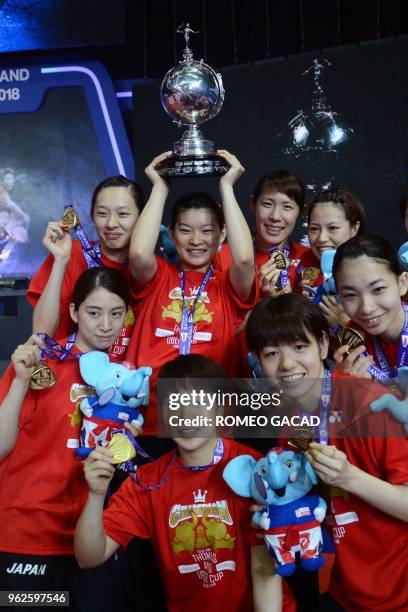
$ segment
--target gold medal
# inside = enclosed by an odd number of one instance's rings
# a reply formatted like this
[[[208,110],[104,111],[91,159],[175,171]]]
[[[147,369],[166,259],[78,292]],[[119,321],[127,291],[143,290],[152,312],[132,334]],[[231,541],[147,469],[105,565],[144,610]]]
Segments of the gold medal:
[[[46,362],[41,362],[34,371],[31,376],[30,388],[34,390],[40,390],[50,388],[56,384],[56,378],[53,372],[47,364]]]
[[[301,272],[301,277],[302,283],[308,284],[312,284],[316,282],[319,276],[320,272],[319,268],[313,267],[305,267]]]
[[[74,229],[79,223],[79,218],[76,212],[73,207],[69,207],[65,209],[61,222],[70,230]]]
[[[347,345],[352,349],[358,348],[363,345],[365,341],[363,332],[358,331],[350,327],[347,327],[341,330],[340,330],[337,336],[339,341],[342,346]]]
[[[277,250],[271,253],[270,258],[276,266],[277,270],[283,270],[287,269],[288,265],[288,262],[285,256],[281,251]]]
[[[107,447],[113,454],[112,464],[119,464],[127,461],[131,459],[136,456],[136,451],[134,447],[126,434],[118,433],[113,435],[111,440]]]
[[[303,451],[307,451],[309,446],[314,440],[314,432],[309,428],[298,428],[294,431],[294,435],[288,439],[288,445],[298,450]]]

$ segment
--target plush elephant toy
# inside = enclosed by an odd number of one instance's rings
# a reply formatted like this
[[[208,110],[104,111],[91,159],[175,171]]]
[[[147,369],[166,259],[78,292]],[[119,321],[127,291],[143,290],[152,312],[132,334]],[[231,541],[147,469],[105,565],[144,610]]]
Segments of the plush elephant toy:
[[[320,265],[323,275],[323,282],[322,286],[309,289],[315,289],[312,296],[312,301],[319,304],[323,296],[328,295],[333,295],[337,297],[337,293],[335,284],[334,279],[332,273],[333,263],[336,251],[337,250],[331,249],[330,250],[324,251],[321,258]]]
[[[398,255],[400,263],[404,271],[408,271],[408,242],[406,242],[399,248],[398,253]]]
[[[109,446],[120,441],[120,449],[114,457],[114,462],[118,463],[129,460],[136,455],[135,442],[124,425],[127,421],[139,428],[143,425],[143,418],[137,407],[149,404],[149,377],[153,370],[149,367],[143,367],[133,370],[131,364],[110,363],[106,353],[98,351],[92,351],[81,355],[79,362],[81,375],[85,382],[95,388],[96,396],[87,397],[81,401],[80,407],[83,417],[80,438],[81,446],[77,450],[77,454],[82,458],[86,458],[97,445]]]
[[[264,539],[275,565],[275,571],[282,576],[291,576],[296,569],[295,554],[299,551],[301,568],[310,571],[319,569],[324,564],[324,559],[320,554],[322,547],[322,534],[320,524],[325,517],[327,506],[325,501],[317,495],[306,495],[317,482],[317,477],[311,465],[302,452],[296,452],[278,447],[268,452],[266,456],[256,461],[251,455],[241,455],[231,460],[224,469],[223,478],[235,493],[244,497],[251,497],[268,508],[253,514],[253,524],[265,531]]]
[[[168,228],[163,224],[160,226],[159,241],[159,249],[163,257],[171,263],[179,263],[179,257],[174,244],[169,234]]]
[[[398,370],[398,381],[402,387],[405,387],[406,395],[404,399],[400,400],[394,395],[390,393],[383,394],[379,399],[373,401],[370,405],[372,412],[379,412],[385,409],[387,409],[395,419],[402,423],[407,434],[408,432],[408,375],[408,367],[400,367]]]

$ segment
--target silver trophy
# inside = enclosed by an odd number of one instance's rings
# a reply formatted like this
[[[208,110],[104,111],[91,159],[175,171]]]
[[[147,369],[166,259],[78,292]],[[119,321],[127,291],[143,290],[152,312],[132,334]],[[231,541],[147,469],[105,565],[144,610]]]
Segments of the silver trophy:
[[[173,144],[174,155],[163,162],[158,169],[159,174],[164,177],[219,176],[225,174],[229,168],[228,163],[215,153],[214,142],[204,138],[202,133],[197,126],[218,115],[224,100],[224,91],[221,75],[217,73],[209,66],[202,61],[195,61],[189,46],[190,33],[197,34],[186,24],[178,28],[177,33],[183,34],[185,39],[185,48],[183,52],[183,60],[167,72],[162,83],[160,95],[162,104],[165,110],[178,126],[189,126],[180,139]]]

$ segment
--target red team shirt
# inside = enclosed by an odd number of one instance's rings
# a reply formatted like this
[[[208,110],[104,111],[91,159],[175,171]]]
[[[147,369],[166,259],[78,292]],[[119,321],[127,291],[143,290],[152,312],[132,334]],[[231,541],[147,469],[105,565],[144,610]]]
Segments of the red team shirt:
[[[387,343],[378,338],[381,349],[387,361],[391,367],[395,368],[397,364],[398,355],[399,347],[399,341],[396,343]],[[374,359],[376,365],[380,366],[377,359],[372,340],[373,337],[365,333],[365,344],[367,351]],[[352,320],[349,326],[354,327]],[[408,366],[408,363],[403,365]]]
[[[289,240],[289,257],[288,278],[293,291],[298,284],[297,279],[297,270],[305,254],[309,252],[309,248],[291,240]],[[225,244],[215,258],[215,264],[222,270],[228,270],[232,263],[232,257],[229,244]],[[257,271],[270,259],[270,254],[267,252],[255,250],[255,264]]]
[[[54,335],[56,337],[61,337],[68,336],[74,328],[75,325],[70,316],[69,305],[72,301],[73,290],[78,277],[89,268],[83,254],[80,242],[76,240],[72,240],[72,250],[70,260],[66,269],[61,289],[60,304],[60,321]],[[48,254],[41,266],[32,279],[27,292],[27,298],[34,309],[47,283],[50,276],[54,261],[52,254]],[[127,348],[134,324],[135,319],[133,310],[129,308],[122,333],[115,343],[108,352],[111,360],[120,361],[125,360]],[[101,254],[101,259],[104,266],[117,270],[127,276],[128,264],[116,262]]]
[[[152,490],[146,490],[128,479],[111,499],[108,509],[104,513],[104,526],[107,534],[124,548],[134,536],[151,539],[167,593],[167,604],[169,612],[184,612],[188,610],[201,610],[233,612],[249,612],[253,611],[251,580],[249,539],[251,530],[249,506],[250,500],[235,495],[221,477],[226,463],[236,456],[242,454],[250,454],[257,459],[260,455],[255,451],[232,440],[224,440],[224,456],[218,463],[203,471],[183,469],[180,459],[173,460],[176,451],[171,451],[157,460],[138,469],[139,482],[146,487],[163,483]]]
[[[326,522],[331,530],[336,549],[335,561],[332,572],[329,591],[336,601],[347,610],[362,612],[405,610],[408,602],[408,527],[406,523],[376,509],[355,495],[334,488],[332,498],[328,502],[328,514]],[[408,484],[408,440],[404,435],[401,424],[394,420],[387,411],[373,413],[370,409],[370,403],[388,391],[376,382],[345,375],[333,374],[333,396],[328,415],[329,421],[330,443],[346,454],[349,462],[367,473],[396,485]],[[348,435],[337,437],[342,430],[349,431]]]
[[[231,363],[234,363],[235,376],[243,378],[248,378],[252,376],[248,363],[248,347],[246,341],[246,335],[244,329],[236,337],[234,343],[234,348],[231,352]],[[288,279],[292,289],[301,292],[297,278],[298,272],[298,267],[304,254],[310,250],[296,242],[289,240],[290,258],[290,264],[288,268]],[[229,244],[224,244],[222,248],[216,256],[214,261],[216,266],[221,270],[228,270],[232,262],[232,257]],[[271,255],[267,252],[255,250],[255,264],[257,272],[269,259]]]
[[[182,312],[182,295],[179,270],[177,264],[171,264],[156,256],[157,271],[153,279],[141,290],[134,289],[132,297],[136,303],[140,302],[138,315],[127,353],[127,359],[135,363],[137,367],[148,366],[153,367],[153,374],[150,379],[151,389],[151,400],[148,408],[144,414],[145,422],[143,428],[146,435],[153,435],[156,430],[156,386],[158,371],[162,365],[178,356],[179,352],[179,343],[180,323]],[[191,345],[191,353],[197,353],[210,357],[223,366],[229,376],[234,374],[231,367],[231,351],[236,330],[243,321],[247,312],[254,307],[258,299],[257,282],[248,302],[241,301],[233,290],[227,271],[223,272],[215,271],[199,299],[195,308],[193,337]],[[204,276],[202,272],[185,272],[185,295],[191,307]]]
[[[28,390],[21,411],[18,424],[19,432],[14,449],[0,463],[0,550],[4,552],[32,555],[73,555],[73,542],[75,526],[87,498],[88,488],[84,477],[82,462],[76,457],[75,450],[79,444],[80,419],[79,414],[79,402],[93,390],[82,382],[77,359],[69,358],[64,362],[49,361],[49,365],[55,374],[57,381],[53,388],[41,390]],[[0,381],[0,403],[4,398],[15,375],[11,364]]]

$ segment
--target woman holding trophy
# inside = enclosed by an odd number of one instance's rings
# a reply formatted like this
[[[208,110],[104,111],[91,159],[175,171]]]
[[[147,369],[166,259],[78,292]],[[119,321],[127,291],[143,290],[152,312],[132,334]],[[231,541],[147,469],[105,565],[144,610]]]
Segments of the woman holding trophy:
[[[155,255],[155,247],[170,186],[158,173],[158,167],[173,154],[168,152],[156,157],[145,171],[153,185],[151,195],[133,231],[129,253],[132,299],[140,304],[137,320],[126,357],[137,364],[143,361],[153,367],[151,402],[145,418],[144,430],[147,435],[154,434],[156,424],[155,385],[158,369],[166,362],[180,354],[199,353],[209,356],[226,368],[228,374],[232,376],[230,351],[236,330],[243,321],[247,312],[255,305],[258,297],[252,240],[249,228],[235,198],[233,186],[244,170],[237,158],[226,151],[220,150],[216,152],[229,166],[228,172],[222,176],[219,183],[222,207],[207,193],[193,193],[178,199],[173,207],[170,233],[179,257],[179,264],[172,264]],[[213,260],[227,231],[229,237],[233,263],[228,271],[221,272],[213,266]]]

